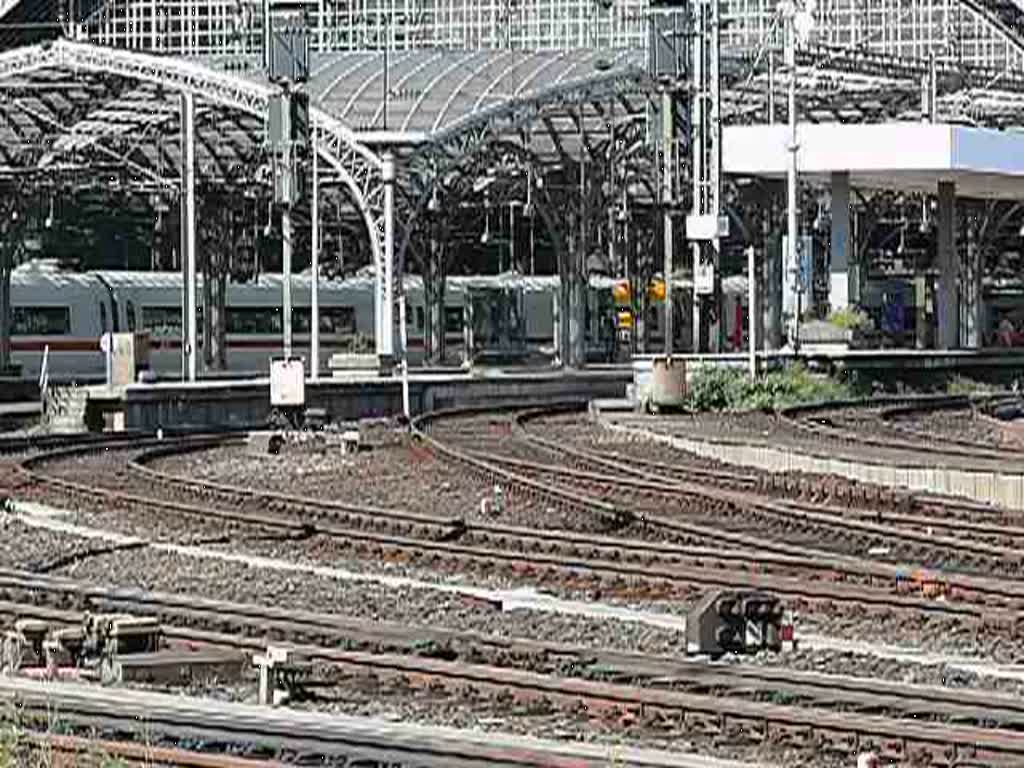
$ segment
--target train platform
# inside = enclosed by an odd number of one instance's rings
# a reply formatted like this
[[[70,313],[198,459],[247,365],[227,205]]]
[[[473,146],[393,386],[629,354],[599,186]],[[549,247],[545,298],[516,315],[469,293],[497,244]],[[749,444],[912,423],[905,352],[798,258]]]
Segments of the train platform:
[[[271,413],[269,377],[247,380],[215,380],[192,383],[136,384],[112,388],[104,386],[89,387],[87,418],[94,424],[103,419],[113,429],[146,429],[205,426],[210,427],[263,428]],[[448,408],[475,406],[498,407],[507,403],[543,405],[563,401],[623,397],[634,374],[629,366],[605,366],[577,371],[542,369],[480,369],[468,371],[409,373],[409,398],[411,415]],[[306,408],[323,409],[332,421],[395,416],[403,412],[402,378],[382,377],[360,372],[305,382]]]
[[[28,401],[26,402],[0,402],[0,431],[19,429],[25,425],[38,421],[42,415],[42,404],[38,401]]]
[[[1015,456],[993,444],[990,450],[972,449],[955,444],[930,442],[921,435],[885,426],[881,420],[872,428],[866,422],[859,429],[839,421],[841,409],[790,416],[776,417],[758,412],[738,414],[663,414],[655,416],[626,411],[622,400],[612,399],[591,402],[591,415],[611,431],[625,437],[649,439],[698,456],[727,464],[781,473],[805,473],[843,477],[860,482],[944,496],[965,498],[978,503],[1024,511],[1024,475]],[[885,400],[875,404],[875,412],[885,407]]]
[[[882,376],[888,373],[897,372],[904,376],[911,372],[928,375],[947,373],[967,376],[1024,371],[1024,349],[998,348],[942,350],[894,349],[848,349],[838,345],[808,345],[795,352],[791,350],[757,351],[756,357],[761,368],[800,361],[814,365],[820,365]],[[674,353],[673,357],[695,364],[714,364],[737,367],[749,366],[749,352],[742,351],[713,354]],[[661,354],[634,355],[634,363],[650,363]]]

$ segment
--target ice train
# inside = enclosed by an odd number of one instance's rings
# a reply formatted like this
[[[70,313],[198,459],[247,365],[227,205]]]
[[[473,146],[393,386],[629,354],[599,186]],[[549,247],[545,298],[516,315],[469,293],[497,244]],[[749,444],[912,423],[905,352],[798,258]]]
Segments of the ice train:
[[[182,277],[176,272],[99,271],[80,273],[43,269],[18,269],[12,274],[12,356],[25,378],[38,378],[44,349],[48,348],[48,373],[54,380],[101,380],[106,370],[99,338],[106,332],[147,332],[150,340],[150,366],[159,378],[174,378],[180,374]],[[270,357],[282,354],[281,275],[265,274],[253,282],[228,284],[226,322],[227,369],[232,375],[255,375],[268,371]],[[502,275],[448,278],[446,289],[444,328],[450,363],[459,361],[464,341],[465,306],[471,290],[511,288],[521,297],[519,338],[531,352],[553,354],[554,334],[553,299],[558,289],[558,277]],[[361,276],[320,282],[321,359],[326,363],[332,353],[351,349],[355,338],[373,338],[373,276]],[[610,348],[607,337],[616,335],[613,290],[618,281],[610,278],[591,279],[586,327],[589,346],[598,359]],[[427,328],[422,280],[413,275],[405,279],[408,348],[412,365],[420,362]],[[311,277],[297,274],[292,279],[294,348],[298,354],[308,354]],[[734,304],[745,300],[746,282],[730,278],[725,290],[727,333],[732,333],[735,322]],[[651,341],[657,347],[661,326],[661,306],[653,305],[647,322]]]

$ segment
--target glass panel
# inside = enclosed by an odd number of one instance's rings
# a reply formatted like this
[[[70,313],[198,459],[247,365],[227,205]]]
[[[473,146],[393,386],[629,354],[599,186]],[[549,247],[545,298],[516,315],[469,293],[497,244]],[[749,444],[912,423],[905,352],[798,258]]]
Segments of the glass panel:
[[[71,328],[70,319],[70,307],[13,307],[13,314],[12,335],[31,336],[49,336],[70,335]]]
[[[181,309],[177,307],[142,307],[142,328],[149,331],[155,336],[181,336]]]
[[[227,318],[226,329],[229,334],[254,335],[281,334],[282,328],[281,308],[276,307],[269,308],[236,308],[227,310]]]
[[[319,311],[319,324],[321,334],[343,335],[356,333],[356,316],[354,307],[337,306],[321,307]],[[308,334],[311,328],[312,313],[309,307],[293,308],[293,333]]]

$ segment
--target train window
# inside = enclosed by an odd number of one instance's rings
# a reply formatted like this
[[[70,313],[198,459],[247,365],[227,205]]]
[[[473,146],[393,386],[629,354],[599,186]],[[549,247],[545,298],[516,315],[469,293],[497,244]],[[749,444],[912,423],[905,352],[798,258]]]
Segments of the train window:
[[[445,308],[445,325],[446,333],[462,333],[463,329],[463,307],[453,307],[449,306]]]
[[[281,309],[277,307],[267,308],[228,308],[227,313],[226,329],[228,333],[241,335],[278,334],[282,332],[282,326]]]
[[[356,330],[355,307],[338,306],[320,307],[319,314],[320,333],[337,335],[354,334]],[[301,307],[293,309],[293,329],[295,333],[305,334],[310,332],[312,315],[310,307]]]
[[[11,334],[25,336],[46,336],[71,335],[70,308],[66,307],[13,307],[12,320],[13,320]]]
[[[126,305],[127,327],[129,332],[134,332],[136,329],[136,323],[135,308],[132,300],[127,300]]]
[[[424,329],[425,319],[425,315],[424,308],[418,305],[415,309],[415,325],[416,329],[421,331]]]
[[[150,307],[142,307],[142,327],[155,335],[164,336],[180,335],[182,326],[181,311],[180,307]],[[133,316],[131,312],[132,308],[129,302],[129,317]]]
[[[99,304],[100,324],[101,330],[104,334],[109,331],[109,324],[106,305],[102,300]]]

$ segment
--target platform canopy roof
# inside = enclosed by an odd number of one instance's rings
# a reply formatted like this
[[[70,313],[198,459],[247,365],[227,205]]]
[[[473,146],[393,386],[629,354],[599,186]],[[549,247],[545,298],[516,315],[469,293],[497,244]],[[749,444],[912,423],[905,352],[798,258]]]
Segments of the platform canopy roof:
[[[0,175],[15,175],[47,166],[42,181],[57,178],[62,171],[82,172],[96,183],[176,189],[180,152],[179,89],[188,82],[197,88],[197,165],[201,182],[246,180],[262,153],[264,104],[271,88],[252,56],[179,59],[62,40],[0,52]],[[649,100],[655,86],[644,74],[644,51],[587,49],[539,52],[516,50],[465,51],[432,48],[392,52],[388,59],[389,96],[386,111],[383,100],[385,55],[380,50],[313,54],[308,89],[314,104],[362,145],[375,152],[383,145],[401,145],[408,152],[457,137],[487,132],[487,142],[530,133],[531,151],[561,162],[579,157],[583,147],[594,148],[607,134],[609,121],[638,126],[631,138],[642,138]],[[800,55],[799,100],[802,114],[812,121],[878,121],[912,113],[920,95],[921,62],[898,61],[862,52],[807,50]],[[962,80],[962,87],[942,96],[951,106],[958,97],[987,120],[1005,114],[1005,121],[1024,123],[1024,79],[982,72]],[[724,65],[723,117],[729,123],[763,120],[768,90],[764,72],[735,51]]]
[[[797,163],[800,176],[828,183],[832,174],[848,172],[853,187],[934,194],[939,182],[954,182],[957,196],[973,198],[1019,200],[1024,199],[1024,132],[974,128],[956,125],[903,122],[875,124],[799,124],[797,131]],[[790,133],[787,125],[727,126],[723,138],[723,164],[726,174],[781,179],[785,178],[790,160]]]
[[[544,95],[562,86],[633,72],[642,73],[642,51],[585,50],[562,52],[423,50],[400,51],[389,57],[387,79],[390,84],[386,120],[388,130],[422,139],[457,126],[464,120],[517,99]],[[314,57],[311,78],[307,88],[312,99],[369,140],[384,126],[385,57],[379,52],[353,52]]]

